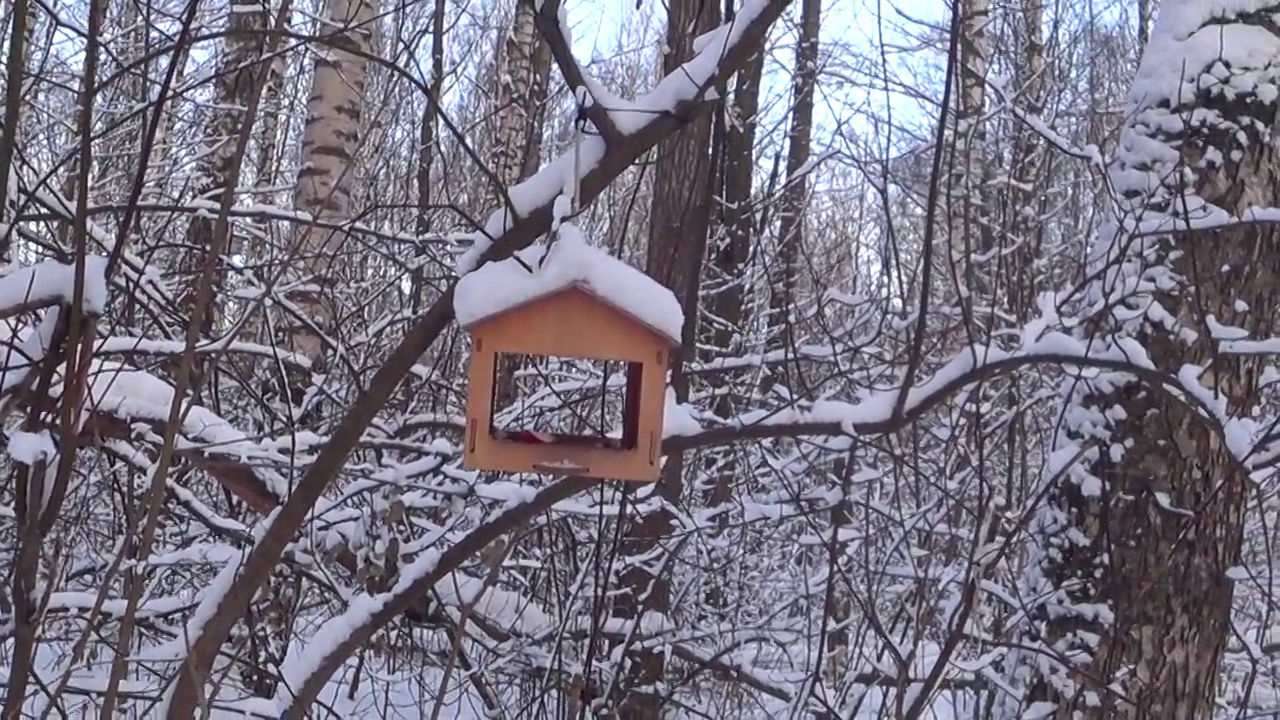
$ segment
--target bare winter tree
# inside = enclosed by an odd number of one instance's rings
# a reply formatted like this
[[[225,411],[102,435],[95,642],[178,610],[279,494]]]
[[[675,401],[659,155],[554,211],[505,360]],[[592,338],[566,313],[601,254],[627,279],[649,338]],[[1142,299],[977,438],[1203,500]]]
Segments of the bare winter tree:
[[[1111,177],[1126,214],[1095,243],[1091,276],[1078,298],[1084,330],[1102,355],[1128,359],[1162,378],[1144,381],[1125,370],[1071,377],[1048,501],[1032,526],[1037,549],[1024,591],[1034,623],[1014,675],[1026,694],[1012,703],[1015,712],[1058,718],[1211,718],[1215,713],[1221,659],[1228,641],[1234,568],[1239,562],[1256,442],[1264,436],[1245,429],[1261,411],[1268,357],[1233,348],[1232,339],[1272,338],[1280,331],[1280,317],[1272,311],[1280,270],[1274,226],[1248,220],[1275,205],[1279,189],[1272,167],[1277,118],[1268,80],[1280,64],[1272,7],[1263,2],[1228,7],[1203,1],[1164,2],[1131,93],[1131,114]]]
[[[108,0],[53,4],[18,1],[0,10],[6,88],[0,142],[5,263],[0,268],[0,469],[0,630],[5,717],[306,717],[973,718],[1269,717],[1277,711],[1275,468],[1278,464],[1273,159],[1278,8],[1258,0],[854,4],[744,0],[627,4],[606,14],[584,0],[387,4],[313,0],[260,5]],[[534,245],[553,246],[564,222],[673,289],[685,307],[684,343],[666,399],[662,483],[470,470],[458,462],[465,423],[467,336],[454,322],[458,278]],[[508,366],[512,401],[563,425],[579,422],[585,396],[605,415],[619,377],[572,357]]]

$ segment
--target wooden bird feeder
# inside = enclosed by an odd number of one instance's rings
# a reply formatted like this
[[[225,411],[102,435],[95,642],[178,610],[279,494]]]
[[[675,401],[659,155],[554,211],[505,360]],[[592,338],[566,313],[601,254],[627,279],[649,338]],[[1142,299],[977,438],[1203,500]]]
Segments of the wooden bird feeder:
[[[463,460],[466,467],[481,470],[569,475],[637,481],[656,481],[659,476],[668,362],[671,350],[679,346],[683,319],[679,303],[670,290],[625,263],[587,244],[575,227],[565,225],[550,248],[532,247],[515,258],[488,264],[464,276],[456,286],[454,302],[457,320],[472,337]],[[601,361],[626,367],[620,426],[605,434],[558,434],[537,429],[511,430],[495,426],[497,384],[502,355]]]

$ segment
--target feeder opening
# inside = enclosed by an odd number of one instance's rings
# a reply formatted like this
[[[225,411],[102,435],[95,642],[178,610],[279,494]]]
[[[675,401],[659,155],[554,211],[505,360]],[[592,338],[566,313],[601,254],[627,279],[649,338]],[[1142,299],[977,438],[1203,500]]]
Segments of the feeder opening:
[[[626,450],[636,450],[639,440],[642,363],[523,354],[498,353],[494,364],[489,434],[494,440],[530,444],[546,444]]]

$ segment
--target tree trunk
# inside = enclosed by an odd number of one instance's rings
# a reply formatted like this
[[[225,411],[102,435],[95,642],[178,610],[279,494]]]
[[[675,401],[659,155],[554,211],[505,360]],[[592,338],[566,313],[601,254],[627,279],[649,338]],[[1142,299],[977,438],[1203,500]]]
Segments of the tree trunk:
[[[507,187],[531,176],[538,168],[551,62],[549,49],[537,33],[533,5],[520,1],[516,6],[510,30],[504,37],[496,69],[499,92],[496,110],[496,129],[491,150],[495,174],[504,186],[495,189],[497,205],[504,204]]]
[[[1010,243],[1015,245],[1007,251],[1004,261],[1003,285],[1006,309],[1020,322],[1029,321],[1035,310],[1034,299],[1045,283],[1038,281],[1035,263],[1041,256],[1041,240],[1045,232],[1044,218],[1048,203],[1045,199],[1047,166],[1053,159],[1046,157],[1044,138],[1025,123],[1019,122],[1015,127],[1015,137],[1009,176],[1011,180],[1005,188],[1005,220]],[[1019,80],[1015,105],[1025,116],[1039,118],[1043,112],[1046,64],[1044,55],[1043,22],[1044,0],[1021,0],[1020,10],[1023,39],[1023,50],[1016,76]]]
[[[708,114],[699,117],[659,146],[655,169],[646,262],[648,273],[673,291],[683,304],[685,311],[684,341],[686,349],[694,346],[700,273],[710,224],[710,197],[707,191],[710,168],[709,150],[713,117]],[[719,25],[719,11],[713,0],[695,0],[675,4],[669,9],[666,45],[668,50],[663,58],[663,74],[669,75],[693,55],[693,41],[698,36],[711,31]]]
[[[710,233],[714,242],[708,253],[708,273],[704,280],[703,294],[708,306],[709,324],[701,332],[715,350],[707,358],[740,356],[748,321],[746,309],[749,255],[756,233],[757,211],[752,206],[753,184],[756,157],[755,145],[764,54],[758,52],[737,75],[734,93],[718,114],[715,135],[719,208],[718,227]],[[708,509],[727,508],[734,495],[733,485],[739,471],[736,455],[729,453],[708,456],[706,484],[698,488]],[[734,417],[738,403],[732,389],[737,384],[733,373],[711,375],[707,380],[716,399],[712,409],[717,417]],[[713,614],[713,623],[721,620],[729,600],[724,577],[704,577],[704,602]],[[725,528],[728,512],[717,515],[717,534]]]
[[[1030,321],[1036,312],[1035,298],[1047,287],[1059,287],[1064,274],[1051,273],[1052,262],[1043,258],[1043,247],[1049,224],[1044,220],[1051,214],[1054,201],[1051,184],[1056,158],[1048,149],[1039,133],[1025,122],[1015,120],[1013,147],[1006,174],[1010,179],[1000,191],[1002,216],[1000,237],[1001,255],[998,294],[992,299],[1020,325]],[[1028,415],[1022,408],[1025,399],[1023,386],[1033,382],[1016,375],[1007,379],[1008,386],[1003,399],[1009,417],[1004,439],[1004,498],[1009,507],[1019,506],[1034,489],[1038,458],[1034,450],[1043,446],[1027,433]],[[1044,0],[1021,0],[1019,10],[1022,39],[1022,52],[1015,72],[1017,95],[1012,102],[1027,117],[1039,118],[1044,112],[1045,65],[1043,29]]]
[[[238,186],[240,171],[244,158],[236,155],[237,140],[246,119],[246,109],[260,90],[257,82],[266,45],[266,31],[270,15],[266,6],[236,5],[228,15],[228,33],[224,36],[220,71],[215,88],[217,102],[213,107],[205,129],[205,149],[196,162],[197,198],[204,202],[218,204],[225,188]],[[193,215],[187,230],[187,247],[178,260],[179,267],[189,276],[183,286],[180,303],[184,316],[191,316],[194,310],[200,274],[204,267],[204,252],[225,253],[228,247],[219,247],[215,236],[216,212]],[[200,358],[192,364],[193,376],[191,384],[198,402],[209,363]],[[210,337],[219,317],[216,307],[208,307],[203,315],[202,334]],[[221,287],[226,265],[218,261],[214,266],[217,275],[213,281],[214,287]],[[175,373],[181,360],[175,359],[172,364]]]
[[[1138,12],[1138,42],[1140,51],[1144,50],[1149,40],[1155,0],[1137,0]]]
[[[1244,329],[1252,339],[1267,339],[1280,332],[1280,315],[1274,312],[1280,281],[1280,233],[1274,225],[1231,224],[1168,235],[1103,234],[1093,252],[1095,276],[1088,289],[1085,325],[1093,343],[1130,359],[1141,345],[1154,369],[1169,377],[1167,385],[1198,383],[1211,412],[1117,372],[1068,381],[1069,397],[1056,457],[1082,459],[1065,470],[1032,529],[1038,552],[1022,596],[1037,600],[1031,615],[1036,625],[1023,641],[1032,647],[1014,660],[1014,678],[1026,691],[1020,707],[1006,707],[1011,718],[1033,708],[1037,717],[1206,720],[1212,717],[1233,592],[1226,573],[1239,559],[1248,477],[1220,425],[1224,418],[1247,418],[1257,402],[1263,357],[1223,354],[1211,328],[1215,323]],[[1247,209],[1277,205],[1276,108],[1249,85],[1280,70],[1278,5],[1243,15],[1222,2],[1182,2],[1158,19],[1131,95],[1131,110],[1112,178],[1123,199],[1122,216],[1184,229],[1207,209],[1238,219]],[[1231,53],[1229,70],[1215,58],[1217,48],[1265,47],[1255,54]],[[1183,121],[1193,113],[1206,121],[1192,125]],[[1195,48],[1211,46],[1216,52],[1202,56]]]
[[[994,299],[993,257],[994,239],[987,221],[982,190],[986,155],[986,131],[983,117],[986,95],[986,78],[990,57],[990,46],[987,30],[990,14],[989,0],[963,0],[956,5],[960,14],[956,81],[951,140],[950,172],[945,192],[948,251],[936,254],[938,279],[945,286],[950,283],[954,285],[956,296],[947,299],[962,308],[963,324],[948,329],[948,347],[954,350],[969,344],[980,334],[983,321],[977,314],[982,306],[990,307]]]
[[[817,76],[821,4],[820,0],[804,0],[801,10],[800,36],[796,49],[796,68],[793,78],[791,125],[788,134],[788,154],[786,166],[786,184],[779,213],[779,248],[771,284],[773,291],[771,298],[772,321],[784,348],[791,348],[794,342],[792,313],[799,273],[799,260],[804,241],[804,219],[808,198],[807,165],[810,157],[814,110],[814,94]]]
[[[435,147],[439,134],[440,116],[440,100],[443,88],[444,60],[444,38],[445,0],[435,0],[432,16],[432,81],[428,89],[428,98],[419,127],[419,143],[416,179],[417,201],[418,205],[415,222],[415,231],[420,238],[426,237],[432,228],[433,178],[433,164],[436,152]],[[411,300],[415,313],[420,310],[427,287],[427,280],[421,266],[414,268],[411,278],[412,285]]]
[[[696,347],[699,283],[710,224],[710,146],[712,114],[703,114],[658,146],[647,250],[647,272],[670,289],[681,301],[685,316],[682,351],[671,353],[672,384],[679,401],[687,400],[688,386],[681,373],[686,354]],[[647,612],[666,616],[670,611],[670,578],[663,573],[653,574],[650,569],[665,566],[659,562],[634,563],[634,559],[653,552],[659,540],[671,532],[671,520],[665,510],[659,508],[633,521],[623,548],[625,566],[620,581],[622,588],[613,614],[617,617],[635,621]],[[654,686],[662,680],[665,670],[665,655],[659,648],[634,652],[623,686],[617,716],[635,720],[655,719],[661,716],[661,699]],[[666,44],[669,50],[663,59],[663,74],[668,75],[694,55],[693,39],[719,26],[719,9],[713,0],[676,3],[669,8]],[[677,453],[667,457],[659,487],[665,502],[678,504],[683,492],[683,458]]]
[[[720,199],[719,236],[709,255],[714,287],[707,287],[708,309],[716,324],[710,339],[717,350],[729,354],[739,350],[736,345],[746,317],[744,305],[746,265],[755,231],[756,215],[751,206],[755,160],[755,142],[758,120],[760,87],[764,56],[762,52],[753,57],[738,75],[732,103],[727,103],[722,113],[724,128],[724,146]],[[728,408],[719,407],[715,411],[724,418]]]
[[[376,0],[330,0],[328,23],[321,26],[321,33],[329,37],[317,56],[302,141],[302,166],[298,173],[294,202],[296,208],[324,221],[341,222],[353,219],[352,190],[355,172],[354,162],[362,127],[367,66],[377,15]],[[295,257],[288,260],[309,275],[315,289],[298,293],[292,299],[305,315],[282,322],[286,347],[318,363],[322,359],[321,334],[331,326],[336,309],[334,292],[339,286],[344,268],[351,266],[341,258],[346,238],[344,232],[306,225],[297,233]]]
[[[499,91],[496,106],[496,127],[488,153],[494,158],[493,172],[501,185],[494,188],[493,207],[507,207],[507,188],[531,176],[538,170],[551,60],[549,48],[537,32],[533,5],[527,2],[517,2],[511,27],[502,42],[498,61],[494,67]],[[494,392],[497,406],[509,406],[515,399],[514,375],[519,368],[515,357],[504,357],[499,360]]]

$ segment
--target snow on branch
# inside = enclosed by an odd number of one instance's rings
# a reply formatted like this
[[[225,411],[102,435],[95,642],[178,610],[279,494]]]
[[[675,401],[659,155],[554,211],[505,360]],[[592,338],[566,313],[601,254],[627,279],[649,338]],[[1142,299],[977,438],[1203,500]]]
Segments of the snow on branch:
[[[594,125],[607,145],[622,141],[622,134],[610,115],[606,106],[601,103],[601,98],[607,96],[607,92],[593,79],[586,75],[572,54],[570,35],[563,7],[558,0],[523,0],[534,5],[535,23],[560,71],[568,87],[574,90],[578,106],[584,117]]]
[[[658,142],[692,118],[707,91],[733,74],[750,53],[760,46],[769,29],[791,0],[749,0],[730,22],[705,35],[697,54],[665,77],[649,92],[631,103],[609,95],[599,84],[588,88],[607,109],[611,123],[620,133],[611,144],[602,136],[584,136],[577,149],[566,152],[528,179],[507,189],[510,205],[492,212],[481,232],[472,234],[473,245],[458,258],[456,272],[462,276],[488,261],[503,258],[531,243],[551,227],[556,201],[573,180],[578,182],[580,203],[590,203],[610,182]]]
[[[354,651],[366,643],[382,627],[405,611],[425,593],[448,579],[460,564],[503,536],[517,529],[555,504],[595,485],[591,479],[571,477],[556,482],[523,502],[513,502],[444,551],[425,551],[404,569],[394,586],[388,591],[372,595],[363,593],[352,598],[345,612],[331,619],[313,636],[305,654],[291,657],[282,670],[287,706],[281,708],[281,717],[302,717],[329,678]],[[505,606],[505,598],[494,599]]]
[[[127,421],[165,421],[174,400],[174,389],[170,384],[147,372],[133,369],[121,363],[98,359],[93,359],[88,372],[87,408],[106,413]],[[286,463],[288,458],[278,452],[266,451],[261,446],[220,416],[204,407],[191,404],[183,415],[181,432],[188,437],[198,440],[222,454],[246,459],[252,457]],[[53,394],[60,392],[60,386],[50,389]]]
[[[364,622],[368,620],[401,590],[414,580],[432,571],[443,557],[439,551],[424,551],[407,567],[397,583],[390,591],[374,595],[362,594],[351,598],[346,611],[325,621],[307,641],[295,644],[282,665],[282,681],[278,687],[276,698],[277,707],[282,709],[298,696],[298,691],[305,687],[333,650]],[[468,607],[486,621],[484,625],[498,631],[521,636],[534,636],[553,631],[555,623],[547,613],[520,593],[490,586],[480,578],[454,571],[442,577],[433,586],[444,606],[454,608]]]
[[[282,348],[238,340],[235,335],[228,333],[221,338],[197,343],[192,351],[198,355],[235,353],[267,358],[305,369],[311,367],[311,360],[304,355],[289,352]],[[109,336],[95,341],[95,354],[138,355],[179,356],[185,351],[186,345],[183,340],[159,340],[141,337]]]
[[[54,308],[45,314],[34,328],[30,327],[18,329],[10,323],[4,323],[11,336],[4,341],[3,356],[0,360],[0,396],[4,396],[25,384],[34,370],[45,358],[53,346],[61,315],[61,308]]]
[[[114,235],[86,218],[85,229],[89,239],[109,255],[114,253],[120,260],[118,282],[127,288],[137,302],[148,303],[154,311],[164,314],[160,309],[171,306],[175,302],[156,274],[149,270],[147,262],[126,246],[118,247]],[[75,222],[76,216],[75,204],[56,190],[46,184],[24,189],[24,195],[56,216],[70,223]],[[16,168],[11,175],[11,181],[20,183]]]
[[[58,304],[69,304],[75,301],[77,285],[76,280],[76,266],[47,260],[14,271],[0,278],[0,320]],[[98,315],[104,311],[107,303],[106,257],[90,256],[84,259],[84,284],[82,290],[82,309],[87,313]]]
[[[206,471],[257,512],[268,512],[285,495],[286,485],[276,474],[253,466],[249,461],[289,465],[291,458],[273,443],[256,441],[208,408],[193,404],[186,407],[176,444],[177,452]],[[159,444],[163,441],[163,423],[168,421],[170,407],[174,401],[174,389],[169,383],[147,372],[116,362],[96,358],[91,360],[86,379],[83,426],[87,440],[140,438]],[[59,397],[63,389],[60,381],[50,386],[50,396]]]
[[[974,345],[956,355],[927,381],[913,387],[865,392],[857,402],[823,400],[799,406],[749,412],[730,419],[698,419],[692,408],[668,404],[663,449],[668,453],[744,441],[803,436],[856,436],[888,433],[901,429],[968,386],[993,379],[1031,365],[1050,364],[1130,375],[1144,382],[1152,391],[1175,395],[1179,401],[1196,404],[1207,418],[1219,419],[1203,394],[1184,377],[1176,377],[1156,370],[1139,344],[1124,341],[1108,346],[1093,345],[1061,332],[1049,332],[1011,352],[989,345]],[[901,411],[895,410],[904,391],[906,395]]]

